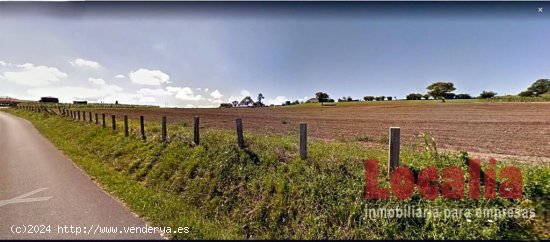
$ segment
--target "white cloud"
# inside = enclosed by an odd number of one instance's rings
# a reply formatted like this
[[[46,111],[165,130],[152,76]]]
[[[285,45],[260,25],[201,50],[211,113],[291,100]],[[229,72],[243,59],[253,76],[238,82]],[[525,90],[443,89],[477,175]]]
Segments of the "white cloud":
[[[159,70],[151,70],[140,68],[139,70],[132,72],[129,73],[129,78],[131,79],[132,83],[143,85],[147,85],[158,86],[162,84],[163,83],[169,83],[169,75],[166,74]]]
[[[250,96],[250,92],[247,90],[243,90],[245,89],[241,90],[240,94],[245,97],[248,96]]]
[[[70,64],[73,66],[83,67],[94,68],[98,68],[102,66],[97,62],[89,60],[87,60],[80,58],[78,58],[70,62]]]
[[[120,79],[125,78],[125,76],[121,74],[119,74],[114,77]]]
[[[219,99],[224,95],[220,93],[219,90],[217,90],[213,91],[211,94],[210,92],[210,96],[211,96],[215,99]]]
[[[137,93],[142,95],[149,96],[168,96],[173,94],[173,92],[160,88],[157,89],[143,88],[139,90],[138,89]]]
[[[7,66],[8,64],[6,62],[2,61],[0,61],[0,66]]]
[[[152,103],[156,102],[156,99],[153,97],[149,97],[143,96],[145,97],[140,97],[138,101],[141,103]]]
[[[21,65],[17,65],[17,67],[22,69],[15,72],[4,72],[3,75],[0,75],[0,79],[17,83],[18,84],[26,86],[31,86],[35,87],[48,85],[53,82],[57,82],[64,78],[67,78],[67,74],[54,67],[40,66],[35,66],[30,63],[26,63]]]
[[[206,93],[207,92],[209,91],[209,88],[206,88],[204,89]]]
[[[203,100],[202,95],[195,95],[192,89],[188,87],[182,87],[184,88],[178,87],[172,87],[170,86],[165,89],[175,94],[175,96],[174,97],[178,99],[190,101],[194,101]]]
[[[31,89],[26,92],[32,95],[37,97],[46,96],[52,96],[60,98],[62,100],[70,101],[75,99],[80,100],[96,100],[104,97],[111,96],[115,96],[119,94],[123,89],[115,85],[102,85],[102,86],[91,88],[76,86],[47,87],[37,88]]]
[[[104,85],[106,84],[105,80],[102,79],[90,78],[89,77],[88,81],[94,83],[92,84],[100,85]]]
[[[214,108],[218,106],[214,105],[199,105],[187,104],[183,107],[188,108]]]
[[[285,102],[289,100],[287,97],[283,96],[278,96],[274,99],[268,99],[264,101],[266,102],[263,102],[267,105],[271,105],[272,104],[276,105],[280,105]]]

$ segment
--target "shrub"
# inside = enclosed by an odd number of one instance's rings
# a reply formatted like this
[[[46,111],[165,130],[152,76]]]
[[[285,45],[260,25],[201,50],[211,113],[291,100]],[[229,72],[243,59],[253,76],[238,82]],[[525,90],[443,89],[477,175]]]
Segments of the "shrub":
[[[221,103],[220,106],[220,108],[230,108],[234,106],[230,103]]]
[[[488,91],[484,91],[480,94],[480,98],[485,99],[492,98],[496,96],[497,94],[496,92]]]
[[[375,97],[374,99],[374,96],[365,96],[363,99],[366,101],[374,101]]]
[[[535,96],[534,92],[532,91],[527,90],[527,91],[520,92],[518,95],[522,97],[530,97]]]
[[[385,98],[389,101],[391,101],[393,98],[390,96],[388,96]]]
[[[406,97],[407,100],[421,100],[421,99],[423,95],[418,93],[410,93],[412,94],[408,94]]]
[[[454,98],[459,99],[470,99],[472,98],[471,95],[467,94],[459,94]]]

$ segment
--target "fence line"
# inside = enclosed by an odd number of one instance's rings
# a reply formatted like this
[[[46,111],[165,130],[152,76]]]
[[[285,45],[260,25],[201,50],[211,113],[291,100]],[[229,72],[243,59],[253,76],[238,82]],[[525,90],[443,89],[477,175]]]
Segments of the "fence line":
[[[400,160],[400,127],[390,127],[389,130],[388,155],[388,174],[390,174],[399,166]],[[301,159],[305,160],[308,158],[307,129],[307,123],[299,123],[299,154]],[[59,107],[57,115],[80,121],[86,121],[86,112],[84,111],[67,109]],[[237,145],[241,149],[246,149],[245,145],[242,120],[241,118],[236,118]],[[26,105],[24,106],[16,106],[17,109],[40,113],[45,112],[49,114],[56,114],[56,112],[44,106]],[[193,119],[193,142],[195,146],[200,144],[200,117],[196,116]],[[161,140],[164,144],[168,141],[167,122],[167,117],[163,115],[161,122]],[[140,129],[141,139],[145,141],[146,137],[144,116],[140,116]],[[124,133],[127,138],[129,135],[129,131],[128,116],[124,114]],[[116,117],[113,113],[111,116],[112,122],[112,130],[116,132]],[[106,114],[102,112],[102,127],[106,129]],[[88,112],[89,123],[93,123],[92,115],[92,111]],[[99,113],[95,113],[95,124],[99,124]]]

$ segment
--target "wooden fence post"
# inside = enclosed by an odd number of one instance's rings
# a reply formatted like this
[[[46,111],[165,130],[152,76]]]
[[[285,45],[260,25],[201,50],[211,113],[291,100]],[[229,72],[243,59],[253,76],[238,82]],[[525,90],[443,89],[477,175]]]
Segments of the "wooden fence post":
[[[143,140],[147,140],[146,139],[144,124],[144,116],[140,116],[140,127],[141,135]]]
[[[104,112],[102,115],[102,122],[103,128],[106,128],[106,118]]]
[[[244,148],[244,141],[243,132],[242,119],[238,118],[240,119],[236,119],[237,137],[238,145],[240,149]]]
[[[81,115],[80,111],[77,111],[78,121],[82,120],[81,119]]]
[[[390,127],[389,134],[389,150],[388,171],[388,175],[390,175],[393,170],[399,166],[400,143],[400,128],[398,127]]]
[[[95,124],[98,124],[98,113],[95,113]]]
[[[116,118],[114,114],[112,116],[111,114],[112,120],[112,130],[115,131],[116,129]]]
[[[162,141],[163,143],[166,142],[167,138],[167,133],[166,120],[166,116],[163,116],[162,119]]]
[[[92,123],[92,112],[89,112],[89,123]]]
[[[124,115],[124,128],[125,136],[128,137],[129,135],[128,120],[128,116],[126,115]]]
[[[199,145],[200,141],[200,118],[197,116],[195,116],[194,119],[194,141],[195,145]]]
[[[303,160],[307,159],[307,124],[305,123],[300,123],[300,156]]]

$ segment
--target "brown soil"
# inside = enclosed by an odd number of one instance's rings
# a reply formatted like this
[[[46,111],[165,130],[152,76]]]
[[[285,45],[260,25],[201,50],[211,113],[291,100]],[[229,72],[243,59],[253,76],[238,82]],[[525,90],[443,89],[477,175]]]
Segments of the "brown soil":
[[[493,154],[540,158],[545,160],[550,157],[550,103],[411,103],[395,101],[395,103],[379,105],[356,105],[344,107],[338,106],[257,108],[201,109],[114,109],[102,110],[98,111],[120,115],[128,114],[131,119],[138,119],[141,114],[148,120],[159,120],[165,114],[170,122],[174,122],[192,124],[193,116],[201,116],[201,128],[234,129],[236,118],[242,118],[245,130],[266,134],[272,133],[297,135],[299,122],[308,122],[308,135],[314,138],[329,140],[352,140],[370,143],[378,143],[386,139],[389,127],[401,127],[402,140],[406,143],[411,144],[419,140],[414,137],[421,132],[432,132],[439,147],[443,149],[465,151],[483,154]]]

